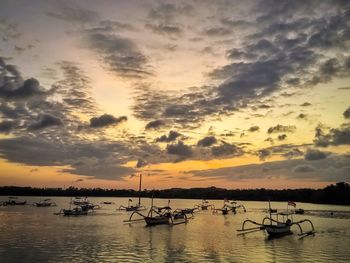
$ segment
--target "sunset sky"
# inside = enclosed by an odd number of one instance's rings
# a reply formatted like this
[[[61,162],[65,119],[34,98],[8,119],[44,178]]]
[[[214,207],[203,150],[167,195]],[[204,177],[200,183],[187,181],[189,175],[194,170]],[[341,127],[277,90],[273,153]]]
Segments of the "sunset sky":
[[[137,176],[141,171],[144,176],[143,187],[149,189],[180,187],[275,188],[323,187],[331,183],[350,180],[350,1],[299,1],[269,0],[255,1],[203,0],[171,1],[131,0],[127,1],[97,0],[76,1],[38,0],[0,0],[0,185],[51,187],[69,187],[137,188]]]

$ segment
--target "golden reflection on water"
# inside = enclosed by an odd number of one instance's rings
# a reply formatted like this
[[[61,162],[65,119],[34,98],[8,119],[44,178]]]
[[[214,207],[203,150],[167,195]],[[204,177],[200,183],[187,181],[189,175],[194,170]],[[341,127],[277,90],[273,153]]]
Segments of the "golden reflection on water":
[[[89,198],[95,203],[99,203],[103,200],[112,200],[116,204],[104,206],[93,215],[73,218],[52,215],[55,211],[68,206],[69,198],[52,198],[59,206],[50,208],[20,207],[0,207],[0,262],[314,262],[345,261],[350,258],[348,247],[350,240],[350,207],[303,204],[297,204],[309,211],[304,215],[299,215],[295,219],[307,217],[313,221],[317,232],[314,237],[309,237],[299,240],[297,235],[291,235],[276,239],[269,239],[262,231],[237,237],[236,229],[240,228],[244,219],[248,218],[259,221],[265,216],[266,202],[244,202],[248,213],[229,214],[224,216],[219,214],[214,215],[209,211],[204,211],[198,214],[187,225],[145,227],[143,222],[136,224],[126,224],[122,221],[128,218],[128,214],[116,210],[119,205],[127,203],[127,198]],[[200,200],[172,200],[170,205],[174,208],[192,207]],[[168,200],[155,200],[155,205],[166,205]],[[286,203],[273,203],[273,207],[283,209]],[[222,206],[222,201],[212,201],[216,207]],[[35,197],[28,198],[29,203],[39,200]],[[151,201],[144,198],[144,202],[148,207]],[[330,210],[335,211],[334,215],[330,217]]]

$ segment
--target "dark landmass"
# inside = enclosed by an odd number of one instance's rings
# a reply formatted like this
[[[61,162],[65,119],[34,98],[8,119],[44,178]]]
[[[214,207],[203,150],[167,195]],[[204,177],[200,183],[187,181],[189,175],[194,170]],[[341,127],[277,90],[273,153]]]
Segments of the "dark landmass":
[[[191,199],[223,199],[257,201],[288,201],[303,202],[323,204],[329,204],[350,205],[350,184],[343,182],[339,182],[328,186],[323,189],[295,189],[275,190],[260,188],[262,189],[226,189],[213,187],[203,188],[193,188],[187,189],[179,188],[175,188],[160,190],[143,190],[140,196],[145,197],[164,198]],[[125,190],[94,188],[80,188],[70,187],[66,189],[58,188],[38,188],[26,187],[4,186],[0,188],[0,195],[11,196],[15,195],[22,196],[84,196],[107,197],[137,197],[139,192],[131,189]]]

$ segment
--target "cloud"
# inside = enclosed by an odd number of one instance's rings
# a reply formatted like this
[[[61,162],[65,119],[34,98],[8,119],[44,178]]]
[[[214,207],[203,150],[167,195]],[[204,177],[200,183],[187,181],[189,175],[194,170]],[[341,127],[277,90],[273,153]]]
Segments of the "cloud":
[[[163,135],[155,140],[157,141],[155,142],[170,142],[175,141],[178,137],[182,136],[180,135],[182,134],[176,131],[169,131],[168,137],[167,135]]]
[[[293,168],[293,172],[298,173],[302,173],[315,172],[316,170],[316,168],[311,165],[307,164],[301,164],[303,165],[298,165]]]
[[[197,142],[197,146],[208,147],[216,143],[217,142],[217,138],[216,140],[215,136],[209,136],[205,137]]]
[[[252,164],[214,169],[188,171],[187,173],[200,178],[219,178],[231,181],[245,181],[254,179],[261,180],[267,180],[272,178],[277,179],[284,179],[297,181],[330,182],[349,181],[350,160],[346,155],[334,155],[325,159],[312,161],[312,164],[308,161],[300,159],[266,162],[259,164]]]
[[[311,161],[325,159],[329,154],[330,153],[323,152],[319,150],[315,149],[308,148],[304,156],[305,160],[309,160]]]
[[[299,106],[306,107],[313,105],[312,104],[308,102],[305,102]]]
[[[145,26],[145,27],[150,29],[155,33],[161,34],[176,35],[181,35],[183,31],[182,30],[178,25],[166,24],[156,24],[156,25],[149,23],[148,22]]]
[[[331,128],[328,132],[324,132],[324,131],[321,126],[316,127],[315,132],[315,137],[314,142],[316,146],[325,147],[329,146],[330,145],[346,145],[350,144],[350,125],[348,124],[344,124],[338,128]]]
[[[217,146],[213,146],[211,149],[212,155],[217,157],[222,156],[241,156],[243,153],[242,149],[239,147],[235,145],[227,143],[222,141],[222,145]]]
[[[296,117],[299,119],[306,119],[307,118],[307,114],[301,113]]]
[[[3,121],[1,122],[0,123],[0,133],[6,133],[4,134],[10,133],[15,126],[15,122],[11,121]]]
[[[59,118],[55,116],[48,114],[41,114],[39,117],[38,121],[32,123],[28,126],[28,130],[39,130],[54,126],[62,126],[63,124],[62,120]]]
[[[85,23],[91,23],[99,19],[99,16],[97,12],[85,8],[77,7],[72,7],[66,6],[61,8],[59,8],[61,9],[55,12],[50,11],[46,12],[46,15],[53,18],[67,22],[76,23],[80,23],[84,24]]]
[[[7,63],[4,59],[0,57],[0,98],[5,98],[3,99],[11,100],[26,99],[34,97],[49,95],[52,91],[48,90],[44,90],[40,85],[38,80],[34,78],[30,78],[25,80],[23,80],[21,75],[16,66]]]
[[[85,29],[83,33],[84,41],[91,50],[105,63],[110,71],[121,77],[134,79],[145,78],[153,75],[148,64],[148,59],[139,49],[133,41],[117,34],[113,31],[107,33],[105,29],[101,30],[96,30],[96,28]]]
[[[260,130],[260,127],[258,126],[252,126],[247,130],[250,132],[255,132]]]
[[[229,28],[221,27],[212,27],[204,30],[203,33],[204,34],[210,37],[219,37],[226,36],[232,34],[232,32]]]
[[[165,122],[161,120],[156,120],[152,121],[148,123],[147,124],[145,127],[146,130],[153,129],[157,129],[163,126],[165,126]]]
[[[344,118],[346,119],[350,119],[350,107],[346,109],[343,113]]]
[[[179,160],[185,159],[191,156],[192,156],[193,152],[190,146],[189,146],[180,141],[179,140],[177,144],[168,144],[166,148],[168,154],[176,155],[179,156],[180,159]]]
[[[266,149],[262,149],[258,150],[258,155],[260,160],[265,161],[269,156],[270,158],[271,154],[270,150]]]
[[[98,117],[94,117],[90,119],[90,127],[95,128],[100,128],[119,124],[119,123],[127,121],[127,116],[115,117],[112,115],[108,114],[104,114]]]
[[[291,125],[289,126],[282,125],[278,124],[278,125],[268,128],[267,132],[268,134],[277,133],[287,132],[291,133],[295,132],[296,128],[296,127]]]
[[[278,140],[281,141],[285,140],[287,137],[287,135],[285,134],[282,134],[278,135]]]

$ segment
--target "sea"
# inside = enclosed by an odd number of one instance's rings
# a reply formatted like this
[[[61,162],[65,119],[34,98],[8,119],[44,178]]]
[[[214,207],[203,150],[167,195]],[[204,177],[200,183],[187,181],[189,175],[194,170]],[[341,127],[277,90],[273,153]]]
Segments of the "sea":
[[[297,207],[305,210],[304,215],[294,215],[294,221],[309,219],[314,223],[315,234],[302,238],[298,234],[298,227],[292,227],[293,234],[271,239],[263,230],[243,235],[238,234],[243,222],[246,218],[260,223],[267,214],[268,202],[236,201],[245,206],[246,212],[239,210],[237,214],[230,213],[226,215],[209,210],[196,213],[186,224],[147,227],[144,221],[131,224],[123,222],[129,219],[131,212],[116,210],[122,205],[127,205],[129,198],[89,197],[89,201],[102,207],[87,216],[69,217],[55,214],[63,208],[68,209],[71,197],[50,197],[58,206],[50,207],[36,207],[29,204],[40,201],[41,197],[19,197],[17,201],[26,200],[29,205],[23,206],[0,206],[0,262],[8,263],[29,262],[167,262],[350,262],[350,206],[323,205],[319,204],[297,203]],[[176,199],[153,199],[154,205],[163,206],[170,205],[174,210],[178,208],[192,208],[202,200]],[[287,202],[271,202],[271,207],[280,211],[287,209]],[[223,200],[207,200],[217,208],[223,207]],[[151,204],[151,198],[142,198],[142,204],[149,208]],[[108,205],[102,204],[105,200],[113,203]],[[0,201],[5,201],[8,197],[0,197]],[[305,223],[305,230],[311,228]],[[137,198],[132,198],[134,204]],[[147,210],[140,213],[147,214]]]

